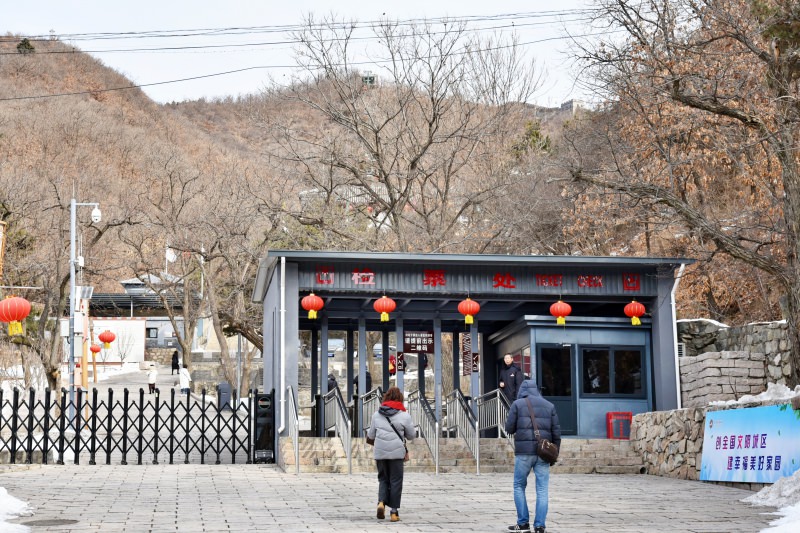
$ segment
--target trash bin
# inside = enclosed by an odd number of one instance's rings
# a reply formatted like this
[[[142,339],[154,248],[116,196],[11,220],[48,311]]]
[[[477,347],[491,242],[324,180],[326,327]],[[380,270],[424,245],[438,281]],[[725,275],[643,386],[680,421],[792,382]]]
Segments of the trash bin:
[[[220,410],[225,409],[232,410],[232,389],[230,384],[226,382],[222,382],[218,384],[218,394],[219,408]]]
[[[255,394],[255,408],[254,412],[255,418],[254,463],[274,463],[275,459],[275,419],[274,390],[269,394]]]
[[[630,430],[632,419],[632,412],[607,412],[606,420],[607,430],[607,438],[610,439],[625,440],[630,438]]]

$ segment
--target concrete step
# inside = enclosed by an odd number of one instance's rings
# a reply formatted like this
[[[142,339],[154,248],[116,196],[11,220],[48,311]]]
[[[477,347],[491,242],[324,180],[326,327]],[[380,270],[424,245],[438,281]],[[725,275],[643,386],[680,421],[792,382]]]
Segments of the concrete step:
[[[552,467],[552,473],[582,473],[627,474],[642,473],[642,460],[632,449],[629,442],[603,439],[577,439],[567,438],[562,440],[561,452],[558,463]],[[313,438],[303,437],[300,441],[300,472],[331,472],[346,473],[348,469],[347,460],[339,437]],[[439,472],[475,473],[477,469],[475,459],[462,438],[440,439]],[[481,439],[481,472],[512,473],[514,466],[513,446],[505,439]],[[435,468],[433,458],[425,442],[421,438],[408,443],[411,460],[405,465],[408,472],[432,472]],[[353,438],[352,443],[352,458],[351,463],[353,472],[376,472],[372,446],[367,445],[363,439]],[[294,455],[290,439],[282,439],[281,449],[287,469],[294,469]]]

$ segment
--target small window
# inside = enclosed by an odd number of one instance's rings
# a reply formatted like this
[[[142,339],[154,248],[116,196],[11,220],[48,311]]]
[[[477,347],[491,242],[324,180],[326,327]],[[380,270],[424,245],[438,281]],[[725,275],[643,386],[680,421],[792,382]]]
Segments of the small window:
[[[642,380],[643,360],[642,350],[626,348],[587,348],[582,351],[582,393],[588,395],[623,396],[642,396],[644,392],[644,385]]]
[[[146,328],[146,335],[148,339],[154,339],[158,338],[158,328]]]

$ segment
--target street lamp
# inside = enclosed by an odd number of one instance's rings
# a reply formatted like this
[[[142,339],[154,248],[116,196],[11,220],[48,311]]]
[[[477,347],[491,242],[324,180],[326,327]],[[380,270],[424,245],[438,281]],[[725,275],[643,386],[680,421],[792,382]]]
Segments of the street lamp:
[[[74,425],[75,395],[75,318],[76,286],[75,282],[76,266],[76,222],[77,206],[95,206],[91,213],[91,219],[93,223],[98,223],[101,219],[101,212],[99,208],[99,203],[77,203],[73,197],[70,204],[70,303],[69,326],[69,344],[70,348],[68,368],[70,380],[69,393],[70,404],[69,407],[69,415],[70,423]]]

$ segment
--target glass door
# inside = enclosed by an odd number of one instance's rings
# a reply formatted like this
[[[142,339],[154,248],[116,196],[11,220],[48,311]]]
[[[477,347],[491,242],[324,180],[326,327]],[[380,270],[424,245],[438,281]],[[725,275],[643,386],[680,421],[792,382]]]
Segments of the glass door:
[[[543,397],[555,405],[559,418],[562,434],[569,435],[577,434],[577,401],[574,387],[572,346],[552,345],[539,345],[537,356],[537,380]]]

